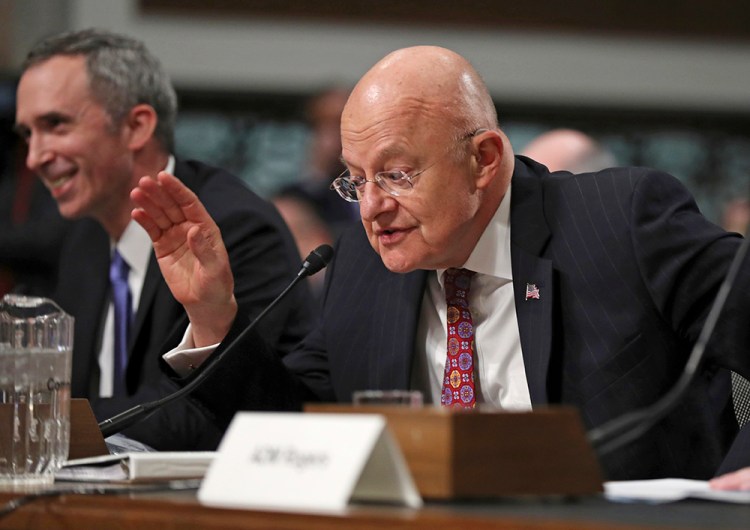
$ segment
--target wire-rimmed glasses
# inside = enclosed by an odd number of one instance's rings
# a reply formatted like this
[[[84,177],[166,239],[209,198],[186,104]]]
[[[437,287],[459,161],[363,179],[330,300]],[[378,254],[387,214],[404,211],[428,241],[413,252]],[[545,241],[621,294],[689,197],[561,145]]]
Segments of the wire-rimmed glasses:
[[[331,183],[331,187],[345,200],[349,202],[359,202],[366,183],[371,182],[375,183],[382,189],[391,195],[397,197],[402,195],[413,188],[413,180],[432,166],[408,173],[400,170],[377,172],[372,179],[357,175],[349,175],[347,169]]]
[[[345,200],[349,202],[360,202],[367,182],[375,183],[383,190],[393,196],[398,197],[409,193],[414,187],[413,180],[435,165],[434,163],[424,168],[409,172],[400,170],[382,171],[375,174],[372,180],[360,175],[350,175],[348,170],[344,170],[332,183],[330,188],[334,190]],[[488,129],[478,129],[460,138],[463,140],[468,139]]]

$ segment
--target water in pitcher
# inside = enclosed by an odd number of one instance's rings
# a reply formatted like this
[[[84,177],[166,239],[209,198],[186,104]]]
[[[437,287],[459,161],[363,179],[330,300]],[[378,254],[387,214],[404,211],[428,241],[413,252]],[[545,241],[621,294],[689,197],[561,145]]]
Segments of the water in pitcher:
[[[70,351],[63,349],[14,349],[5,344],[0,344],[0,483],[21,485],[52,482],[56,471],[67,458],[70,432],[69,416],[70,398],[70,378],[60,374],[70,374]]]

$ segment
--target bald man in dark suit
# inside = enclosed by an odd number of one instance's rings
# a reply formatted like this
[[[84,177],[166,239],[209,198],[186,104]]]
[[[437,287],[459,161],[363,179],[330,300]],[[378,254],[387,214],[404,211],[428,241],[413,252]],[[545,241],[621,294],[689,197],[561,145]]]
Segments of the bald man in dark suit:
[[[282,361],[253,333],[227,355],[211,380],[195,396],[225,426],[238,409],[299,409],[304,400],[347,401],[360,389],[421,389],[428,403],[472,407],[480,403],[521,410],[558,402],[576,406],[589,429],[655,401],[671,388],[680,375],[718,289],[742,240],[705,220],[687,190],[672,176],[644,168],[621,168],[577,175],[566,172],[550,173],[547,168],[514,152],[498,124],[494,105],[479,75],[463,57],[439,47],[416,47],[395,51],[376,64],[356,85],[342,115],[342,157],[350,172],[333,182],[342,199],[359,203],[363,226],[352,227],[336,242],[336,256],[327,272],[323,313],[312,333]],[[722,420],[732,413],[729,391],[713,396],[718,377],[728,377],[727,368],[750,376],[750,335],[746,321],[750,289],[750,270],[745,262],[696,381],[678,407],[640,439],[605,457],[602,462],[609,479],[641,479],[671,476],[711,478],[738,427]],[[189,242],[163,238],[157,227],[164,207],[147,198],[168,195],[178,202],[191,200],[177,182],[148,183],[138,190],[136,219],[147,229],[157,247],[169,244],[182,251]],[[199,333],[205,328],[231,329],[213,355],[220,355],[244,326],[219,319],[190,318]],[[198,313],[204,294],[189,290],[175,293],[190,313]],[[186,221],[210,237],[216,233],[209,217],[197,214]],[[166,281],[177,284],[185,272],[171,270]],[[228,400],[220,390],[228,385],[235,390]],[[462,285],[446,287],[460,272]],[[463,304],[453,301],[457,289],[462,291]],[[461,341],[453,342],[460,317]],[[194,363],[205,362],[204,353],[196,353]],[[468,354],[453,358],[453,347]],[[223,274],[217,273],[214,293]]]

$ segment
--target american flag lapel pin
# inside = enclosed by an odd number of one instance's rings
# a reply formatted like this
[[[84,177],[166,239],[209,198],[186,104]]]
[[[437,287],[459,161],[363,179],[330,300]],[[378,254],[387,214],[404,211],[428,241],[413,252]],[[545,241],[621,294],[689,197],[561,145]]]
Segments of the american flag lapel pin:
[[[540,292],[538,287],[534,284],[526,283],[526,289],[525,300],[534,299],[540,299]]]

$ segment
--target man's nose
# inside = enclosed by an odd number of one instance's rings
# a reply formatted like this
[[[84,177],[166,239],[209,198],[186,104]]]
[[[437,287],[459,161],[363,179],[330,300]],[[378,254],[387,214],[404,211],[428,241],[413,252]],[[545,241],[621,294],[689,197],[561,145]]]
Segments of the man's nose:
[[[37,171],[45,163],[52,159],[52,153],[44,140],[41,136],[32,134],[28,139],[27,144],[26,166],[33,171]]]
[[[394,197],[381,188],[377,183],[370,181],[366,181],[359,203],[360,207],[360,215],[364,220],[369,222],[374,221],[379,214],[385,211],[393,210],[397,203]]]

